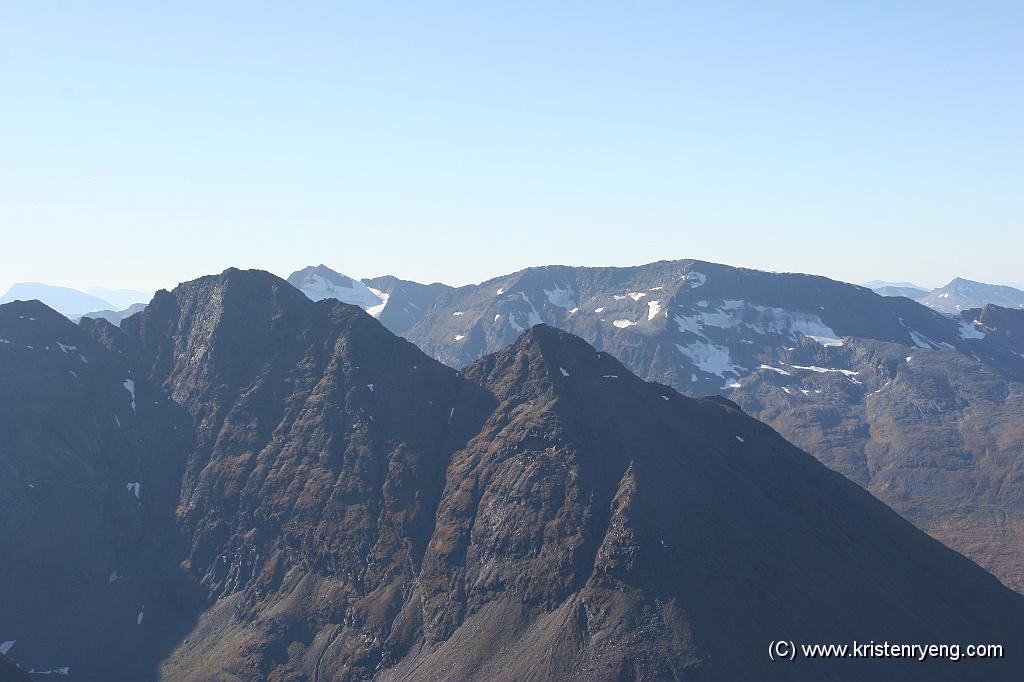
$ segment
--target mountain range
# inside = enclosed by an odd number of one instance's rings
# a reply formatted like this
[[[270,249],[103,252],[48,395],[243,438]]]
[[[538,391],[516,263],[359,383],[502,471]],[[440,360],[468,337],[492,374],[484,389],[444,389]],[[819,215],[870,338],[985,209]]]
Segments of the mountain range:
[[[0,298],[0,304],[15,301],[24,301],[39,300],[51,308],[75,320],[84,315],[95,317],[121,313],[121,317],[134,305],[148,302],[150,295],[140,291],[94,287],[85,292],[70,288],[35,282],[15,283]]]
[[[359,308],[328,297],[316,302],[269,272],[232,270],[157,292],[146,308],[115,326],[100,318],[73,323],[37,301],[0,305],[0,583],[0,639],[21,669],[64,674],[71,680],[765,679],[783,673],[787,679],[1018,679],[1024,664],[1012,645],[1024,636],[1024,600],[971,561],[921,532],[856,484],[813,458],[723,397],[687,398],[664,382],[644,381],[602,348],[532,317],[591,315],[579,328],[640,357],[658,357],[664,344],[645,351],[631,334],[669,335],[671,343],[727,345],[763,335],[762,349],[786,338],[792,363],[839,361],[869,352],[844,331],[873,331],[896,349],[915,341],[950,344],[911,353],[978,354],[980,367],[994,373],[1004,347],[1018,343],[1018,318],[991,308],[969,326],[985,338],[966,338],[933,311],[811,279],[803,298],[784,277],[770,286],[756,274],[686,261],[623,273],[536,269],[473,289],[445,290],[406,335],[446,341],[438,320],[453,318],[485,353],[458,371],[436,361]],[[803,642],[1006,643],[1006,657],[965,661],[882,659],[771,661],[765,650],[772,640]],[[749,357],[700,370],[705,385],[759,379],[744,370]],[[824,379],[874,389],[876,378],[805,370]],[[916,371],[879,357],[878,367],[909,375]],[[836,296],[835,308],[807,310],[824,295]],[[783,294],[795,301],[783,316],[772,309]],[[622,293],[599,300],[598,285]]]
[[[414,325],[393,328],[444,364],[461,368],[512,343],[527,328],[541,322],[567,330],[616,357],[640,377],[667,384],[687,396],[724,395],[823,462],[866,488],[922,529],[982,564],[1015,590],[1024,591],[1024,495],[1017,479],[1024,461],[1024,336],[1018,329],[1024,312],[991,305],[950,315],[904,298],[881,296],[867,288],[808,275],[756,271],[691,260],[661,262],[630,268],[582,268],[558,266],[531,268],[472,286],[429,290],[407,282],[404,289],[421,297],[413,307],[396,294],[378,314],[386,325],[389,307],[403,311],[403,323],[417,315]]]

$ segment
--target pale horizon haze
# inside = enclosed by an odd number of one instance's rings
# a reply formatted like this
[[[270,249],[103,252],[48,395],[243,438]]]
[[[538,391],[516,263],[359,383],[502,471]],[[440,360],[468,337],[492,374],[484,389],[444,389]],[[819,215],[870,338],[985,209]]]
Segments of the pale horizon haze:
[[[85,290],[93,286],[154,290],[232,266],[264,268],[280,275],[318,262],[355,277],[382,275],[462,285],[534,265],[634,265],[659,260],[694,258],[765,270],[807,272],[858,283],[876,279],[940,286],[957,276],[997,284],[1024,283],[1024,4],[1011,2],[525,3],[130,3],[8,2],[0,8],[0,294],[15,282],[38,281]]]

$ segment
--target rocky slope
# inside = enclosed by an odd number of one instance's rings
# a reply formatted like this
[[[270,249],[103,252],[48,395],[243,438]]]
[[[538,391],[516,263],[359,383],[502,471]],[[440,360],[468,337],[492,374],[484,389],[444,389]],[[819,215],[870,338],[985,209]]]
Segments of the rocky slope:
[[[70,680],[604,679],[763,679],[773,673],[765,649],[773,638],[799,641],[1016,642],[1024,635],[1024,600],[972,563],[917,530],[875,499],[722,399],[688,399],[664,385],[642,382],[612,357],[568,334],[540,325],[460,374],[436,362],[356,308],[330,299],[316,303],[268,273],[231,270],[162,292],[120,329],[101,321],[45,329],[30,327],[47,311],[0,308],[0,336],[13,342],[0,352],[5,406],[16,414],[2,422],[21,445],[2,454],[16,474],[2,477],[3,520],[4,594],[19,593],[25,605],[0,614],[0,640],[16,639],[11,657],[48,653],[37,665],[70,666]],[[1014,679],[1024,667],[1009,645],[1006,659],[962,662],[836,661],[786,663],[786,678]],[[43,517],[27,483],[53,485],[69,478],[97,481],[67,513]],[[83,589],[82,601],[101,621],[44,627],[42,618]],[[88,391],[73,389],[73,362],[90,368]],[[136,429],[138,441],[122,444],[113,414]],[[90,547],[70,557],[57,551],[81,535]],[[62,350],[36,350],[58,342],[82,352],[87,363]],[[111,565],[143,579],[107,581]],[[71,584],[33,611],[52,584]],[[40,552],[30,571],[21,567],[25,551]],[[79,445],[69,455],[52,434]]]
[[[512,342],[525,327],[541,322],[567,329],[615,356],[640,376],[667,384],[688,395],[724,394],[833,468],[854,479],[924,529],[978,561],[1015,589],[1024,590],[1024,528],[1018,521],[1024,514],[1014,473],[1024,464],[1019,396],[1024,392],[1024,352],[1010,312],[995,306],[957,316],[945,315],[908,299],[880,296],[865,288],[808,275],[768,273],[694,261],[667,261],[631,268],[536,267],[441,295],[422,321],[406,331],[405,336],[442,362],[461,367]],[[918,357],[912,368],[906,358]]]

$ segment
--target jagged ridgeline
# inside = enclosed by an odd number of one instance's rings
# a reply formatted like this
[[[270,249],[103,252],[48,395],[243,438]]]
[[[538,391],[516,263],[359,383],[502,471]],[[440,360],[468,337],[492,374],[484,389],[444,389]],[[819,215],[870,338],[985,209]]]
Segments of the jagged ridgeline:
[[[617,358],[640,377],[664,383],[689,396],[722,394],[836,471],[854,480],[934,537],[972,558],[1015,590],[1024,591],[1024,488],[1017,481],[1024,459],[1024,319],[1022,292],[958,279],[935,293],[927,306],[904,297],[881,296],[867,288],[812,275],[765,272],[691,260],[677,260],[632,267],[534,267],[466,287],[426,286],[385,277],[364,281],[381,296],[369,311],[430,355],[456,368],[510,345],[527,327],[541,322],[570,331]],[[321,266],[301,271],[289,278],[315,299],[324,296],[328,287],[310,282],[311,272],[324,281],[336,281],[331,294],[354,304],[363,301],[342,285],[349,279]]]
[[[1007,658],[965,661],[832,660],[783,663],[786,679],[1017,679],[1023,663],[1012,645],[1024,636],[1024,599],[972,562],[924,534],[851,481],[835,473],[727,400],[687,398],[666,385],[642,381],[610,355],[569,333],[539,324],[459,372],[432,359],[357,307],[328,298],[315,303],[285,281],[264,272],[231,270],[158,293],[144,311],[114,326],[101,319],[75,325],[37,302],[0,305],[0,559],[0,640],[22,670],[66,670],[72,680],[770,679],[780,671],[766,656],[770,640],[813,642],[1004,643]]]

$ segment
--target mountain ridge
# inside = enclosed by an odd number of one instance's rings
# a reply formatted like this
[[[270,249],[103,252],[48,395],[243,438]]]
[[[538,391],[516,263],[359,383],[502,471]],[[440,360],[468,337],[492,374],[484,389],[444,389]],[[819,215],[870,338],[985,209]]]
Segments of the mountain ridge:
[[[0,353],[18,353],[19,363],[0,362],[0,368],[49,398],[26,402],[21,391],[0,395],[22,403],[23,415],[0,410],[0,427],[39,440],[39,416],[51,414],[58,395],[66,417],[47,426],[47,433],[70,434],[102,418],[116,436],[115,407],[129,420],[154,420],[142,443],[165,443],[135,491],[117,467],[103,481],[131,509],[152,515],[139,531],[168,546],[137,565],[147,581],[92,579],[111,626],[96,630],[93,649],[51,644],[44,619],[26,608],[0,614],[0,640],[18,620],[40,623],[17,647],[58,656],[77,678],[110,680],[421,679],[448,676],[482,679],[764,678],[772,672],[763,645],[782,635],[803,641],[1014,641],[1024,634],[1024,600],[968,560],[920,532],[874,498],[723,398],[693,398],[634,376],[620,361],[564,330],[534,324],[507,346],[458,372],[431,359],[357,307],[330,299],[315,302],[270,273],[231,269],[158,292],[147,309],[116,327],[101,319],[76,326],[38,304],[0,306]],[[969,662],[803,661],[786,669],[792,679],[857,679],[881,673],[907,679],[1011,679],[1021,664],[1009,647],[1006,659]],[[69,362],[96,372],[110,400],[66,391]],[[1,573],[31,601],[30,575],[20,568]],[[23,483],[39,463],[19,457],[20,474],[0,479],[0,486]],[[58,345],[82,339],[88,363]],[[136,462],[148,449],[132,446],[114,461]],[[119,602],[109,585],[137,590]]]

